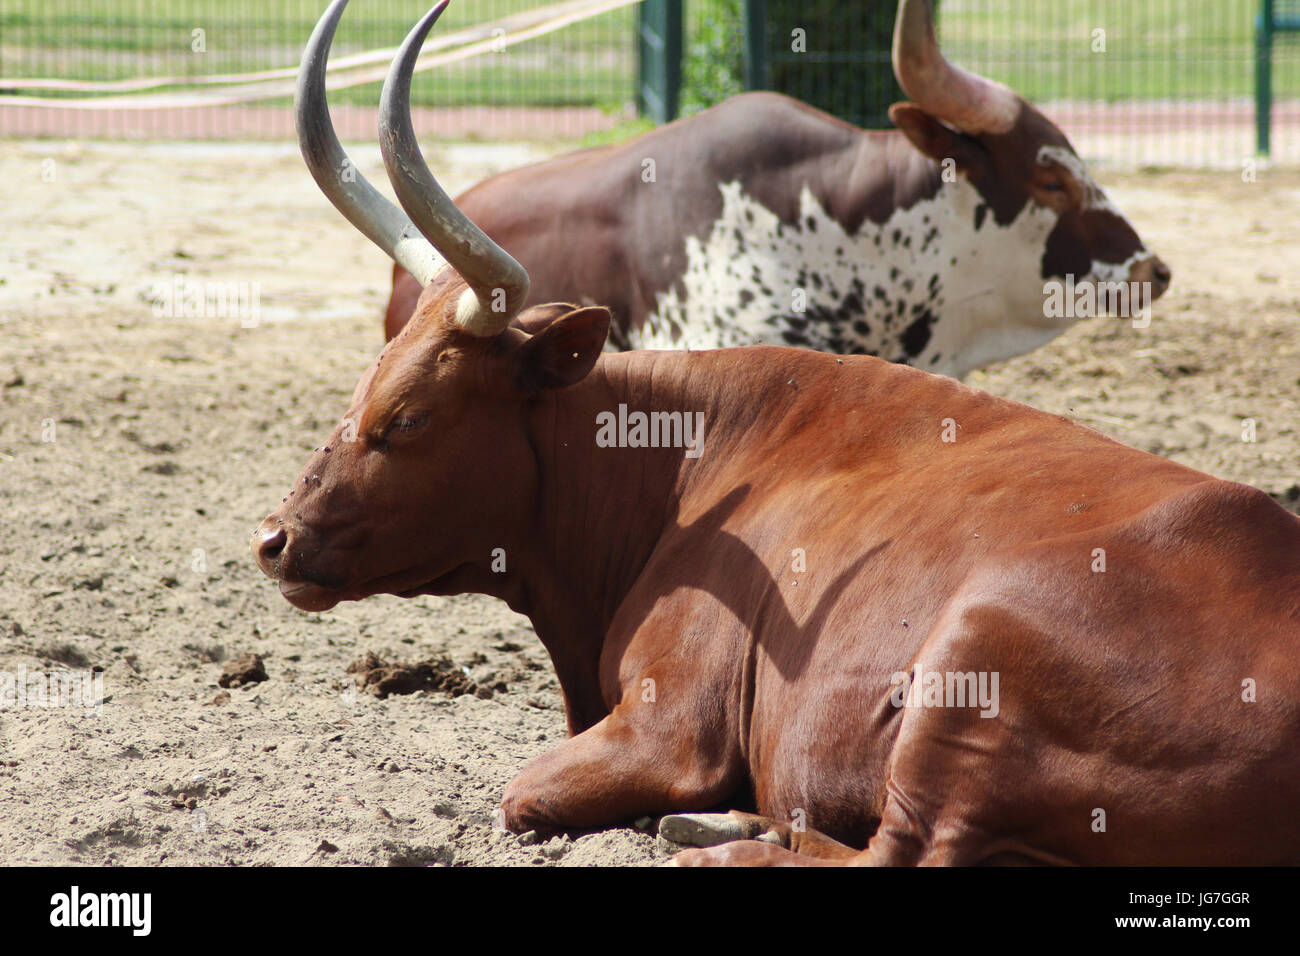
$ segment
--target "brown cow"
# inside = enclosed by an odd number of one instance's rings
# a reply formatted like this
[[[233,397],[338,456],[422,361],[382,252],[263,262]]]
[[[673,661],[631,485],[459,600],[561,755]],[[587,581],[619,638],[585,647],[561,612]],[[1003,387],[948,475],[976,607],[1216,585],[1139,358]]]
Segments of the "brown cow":
[[[413,58],[445,0],[405,40],[385,86],[380,129],[385,165],[410,221],[361,181],[339,183],[331,198],[389,251],[448,262],[426,287],[413,320],[361,378],[344,418],[251,543],[258,562],[292,604],[313,611],[376,594],[492,594],[529,617],[557,668],[572,737],[525,767],[506,789],[499,816],[511,831],[583,829],[731,803],[759,813],[666,816],[660,832],[682,843],[760,836],[678,855],[684,863],[971,863],[1023,861],[1129,864],[1300,863],[1300,522],[1261,493],[1123,446],[1082,426],[906,366],[785,347],[602,354],[610,316],[604,308],[551,305],[521,309],[527,276],[445,199],[414,144],[407,103]],[[322,158],[342,161],[325,116],[305,116]]]
[[[1038,348],[1099,307],[1057,308],[1044,301],[1061,287],[1105,299],[1112,314],[1137,315],[1166,290],[1171,274],[1094,182],[1061,129],[1011,90],[947,64],[939,49],[925,0],[903,0],[895,33],[895,72],[914,103],[897,104],[889,111],[898,129],[866,132],[785,96],[749,93],[621,144],[584,150],[493,177],[461,195],[457,205],[529,270],[535,300],[606,305],[613,313],[610,343],[620,349],[789,344],[846,354],[872,354],[952,376]],[[384,324],[389,339],[406,322],[424,285],[398,266]]]

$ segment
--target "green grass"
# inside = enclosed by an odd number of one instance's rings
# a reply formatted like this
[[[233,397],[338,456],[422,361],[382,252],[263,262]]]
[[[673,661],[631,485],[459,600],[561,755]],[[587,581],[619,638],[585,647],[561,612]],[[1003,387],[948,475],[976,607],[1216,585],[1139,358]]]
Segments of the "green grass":
[[[48,77],[85,80],[109,80],[158,75],[197,76],[247,72],[297,66],[303,46],[326,0],[6,0],[0,10],[0,75],[11,77]],[[636,8],[623,8],[506,49],[416,75],[411,98],[418,105],[590,105],[612,108],[632,101],[636,61],[631,46]],[[428,0],[354,0],[340,23],[333,50],[336,56],[397,45],[428,7]],[[449,7],[434,32],[449,32],[548,4],[551,0],[460,0]],[[380,83],[339,91],[333,102],[376,103]],[[205,30],[206,53],[191,51],[192,30]]]
[[[623,142],[656,128],[657,124],[648,118],[638,118],[629,120],[625,120],[608,129],[591,132],[580,138],[576,145],[579,148],[604,146]]]
[[[940,32],[945,52],[957,63],[1004,82],[1031,100],[1071,99],[1118,100],[1207,99],[1254,96],[1254,20],[1260,0],[940,0]],[[1277,97],[1300,96],[1300,34],[1281,34],[1276,42],[1274,84]],[[1106,52],[1092,52],[1093,30],[1104,29]]]

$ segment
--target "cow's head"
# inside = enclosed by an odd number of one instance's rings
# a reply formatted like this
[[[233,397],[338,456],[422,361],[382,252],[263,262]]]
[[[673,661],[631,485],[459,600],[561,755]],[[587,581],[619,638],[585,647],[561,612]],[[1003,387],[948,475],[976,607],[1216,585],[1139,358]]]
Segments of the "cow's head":
[[[524,536],[536,509],[538,477],[527,424],[527,411],[545,391],[572,385],[587,375],[602,351],[610,320],[607,309],[551,305],[522,309],[529,288],[526,272],[461,213],[436,183],[415,142],[409,115],[410,77],[422,40],[447,3],[443,0],[406,38],[383,89],[380,126],[385,167],[409,218],[375,191],[348,161],[334,134],[325,102],[324,67],[334,29],[347,0],[335,0],[316,28],[304,56],[295,108],[304,157],[324,192],[345,216],[426,286],[412,318],[358,383],[346,414],[279,507],[256,531],[251,548],[263,572],[278,580],[283,596],[302,609],[316,610],[375,594],[491,592],[491,556],[497,547],[518,554],[525,546],[510,539],[511,529]]]
[[[1025,275],[1016,285],[1023,301],[1005,303],[1004,307],[1018,312],[1024,307],[1028,324],[1069,325],[1075,316],[1054,317],[1044,308],[1044,283],[1071,277],[1076,288],[1099,283],[1141,283],[1148,304],[1168,289],[1170,269],[1145,246],[1133,227],[1093,181],[1065,135],[1046,116],[1005,86],[948,64],[939,49],[927,0],[900,0],[893,47],[894,70],[901,85],[914,102],[896,104],[889,109],[892,120],[913,145],[925,155],[958,171],[979,195],[970,214],[976,234],[984,227],[1005,229],[997,261],[983,261],[972,268],[971,292],[979,292],[978,275],[1010,264]],[[945,245],[959,237],[945,235]]]

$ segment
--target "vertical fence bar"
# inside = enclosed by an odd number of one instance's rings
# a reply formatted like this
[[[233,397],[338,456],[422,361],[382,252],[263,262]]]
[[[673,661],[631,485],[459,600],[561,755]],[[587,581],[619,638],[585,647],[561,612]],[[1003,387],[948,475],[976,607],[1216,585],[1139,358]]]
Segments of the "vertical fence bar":
[[[658,123],[669,122],[678,115],[681,81],[683,25],[683,0],[646,0],[639,7],[637,39],[638,57],[638,104],[640,112]]]
[[[1274,27],[1273,0],[1260,0],[1260,11],[1255,22],[1256,55],[1255,60],[1255,95],[1256,149],[1258,154],[1267,157],[1270,152],[1272,97],[1272,48]]]
[[[770,89],[770,75],[766,43],[767,9],[766,0],[744,0],[743,22],[745,89],[750,90]]]

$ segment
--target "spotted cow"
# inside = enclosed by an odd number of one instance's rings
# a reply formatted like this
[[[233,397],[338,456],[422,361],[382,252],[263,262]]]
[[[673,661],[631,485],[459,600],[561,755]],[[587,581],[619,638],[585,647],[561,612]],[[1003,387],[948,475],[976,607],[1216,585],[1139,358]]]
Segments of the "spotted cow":
[[[1074,288],[1132,285],[1144,310],[1167,289],[1171,273],[1094,181],[1066,137],[1045,115],[1004,86],[953,67],[941,55],[925,0],[902,0],[894,38],[894,72],[913,101],[890,108],[895,131],[864,131],[790,98],[767,92],[745,94],[622,144],[584,150],[492,177],[459,197],[458,205],[528,269],[535,300],[604,304],[612,309],[611,348],[706,348],[748,344],[794,345],[847,354],[870,354],[952,376],[1035,349],[1079,320],[1081,310],[1045,308],[1047,285],[1069,281]],[[384,325],[390,340],[409,318],[422,286],[398,265]],[[1139,300],[1126,297],[1117,311],[1138,312]]]

